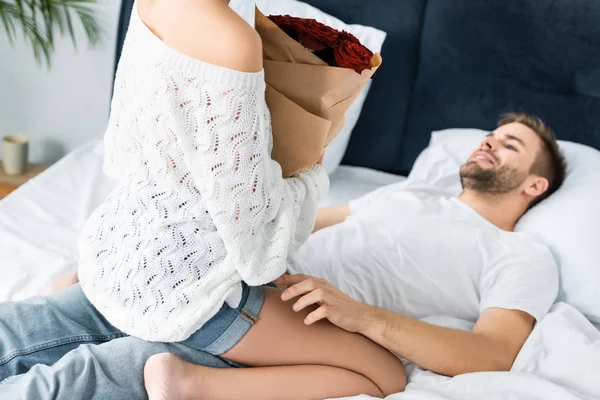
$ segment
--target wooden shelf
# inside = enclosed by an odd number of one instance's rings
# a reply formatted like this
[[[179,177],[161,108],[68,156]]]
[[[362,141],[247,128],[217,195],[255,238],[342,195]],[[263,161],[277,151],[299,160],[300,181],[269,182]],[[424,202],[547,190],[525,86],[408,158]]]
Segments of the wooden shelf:
[[[20,186],[47,169],[50,165],[42,164],[30,164],[27,169],[26,172],[20,175],[7,175],[4,170],[3,166],[0,162],[0,198],[5,197]]]

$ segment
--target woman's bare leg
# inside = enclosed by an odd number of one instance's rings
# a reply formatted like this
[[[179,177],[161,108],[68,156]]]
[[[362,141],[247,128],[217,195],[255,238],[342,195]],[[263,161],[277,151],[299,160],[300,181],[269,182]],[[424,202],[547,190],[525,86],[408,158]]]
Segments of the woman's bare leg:
[[[304,377],[313,377],[307,381],[299,381],[298,386],[311,390],[308,394],[316,394],[316,390],[325,389],[329,386],[348,390],[343,395],[356,395],[365,392],[386,396],[403,390],[406,383],[406,377],[404,367],[400,360],[385,349],[361,335],[347,332],[326,321],[321,321],[310,326],[304,324],[304,319],[314,308],[307,309],[297,313],[292,310],[291,305],[280,300],[281,290],[267,287],[265,291],[265,301],[257,321],[239,343],[220,357],[247,365],[258,367],[291,366],[307,366]],[[267,390],[271,390],[275,399],[284,389],[271,374],[275,371],[285,379],[287,369],[234,369],[220,371],[218,375],[208,373],[206,369],[190,369],[191,373],[185,375],[192,384],[196,380],[203,383],[198,385],[198,389],[213,377],[227,381],[227,374],[231,374],[229,383],[248,373],[248,383],[264,372],[265,376],[261,382],[268,382],[267,387],[238,387],[247,398],[257,395],[261,399]],[[145,377],[149,394],[159,389],[152,382],[162,382],[165,376],[173,377],[164,366],[153,369],[150,362],[148,372]],[[327,381],[327,386],[313,383],[311,379],[315,377],[310,366],[333,367],[329,373],[331,377],[338,376],[340,380]],[[355,385],[349,385],[347,381],[355,379]],[[327,397],[327,393],[322,393],[319,397]],[[348,372],[341,373],[340,369]]]
[[[310,365],[323,365],[342,368],[360,374],[373,382],[383,394],[387,395],[401,391],[405,384],[405,371],[402,362],[387,350],[362,335],[347,332],[324,319],[310,326],[304,325],[304,320],[308,314],[316,309],[316,306],[300,312],[293,312],[291,304],[280,300],[281,290],[265,287],[265,301],[257,322],[242,339],[239,343],[220,357],[251,366]]]
[[[337,398],[363,393],[375,397],[384,397],[372,382],[363,376],[347,370],[335,367],[316,365],[265,367],[234,369],[219,369],[200,366],[188,363],[171,354],[165,353],[150,357],[145,368],[145,381],[150,400],[198,400],[202,399],[219,400],[281,400]]]
[[[61,275],[54,280],[53,283],[40,294],[41,296],[45,296],[59,291],[78,282],[78,276],[76,272],[69,272]]]

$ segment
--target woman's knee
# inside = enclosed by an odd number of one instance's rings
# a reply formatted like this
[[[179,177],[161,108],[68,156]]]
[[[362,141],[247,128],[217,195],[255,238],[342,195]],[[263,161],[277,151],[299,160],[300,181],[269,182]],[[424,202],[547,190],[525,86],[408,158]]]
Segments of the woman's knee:
[[[357,346],[354,353],[356,366],[355,372],[359,373],[372,381],[380,390],[385,396],[404,391],[407,381],[406,370],[402,361],[386,349],[373,342],[369,339],[359,334],[361,339],[364,339],[367,343]]]

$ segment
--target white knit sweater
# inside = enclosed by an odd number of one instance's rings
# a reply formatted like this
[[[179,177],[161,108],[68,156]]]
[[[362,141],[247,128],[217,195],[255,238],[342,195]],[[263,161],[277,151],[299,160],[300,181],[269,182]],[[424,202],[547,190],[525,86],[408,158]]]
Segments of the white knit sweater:
[[[272,143],[270,116],[265,100],[264,74],[239,72],[199,61],[169,48],[146,27],[134,9],[117,74],[109,124],[105,137],[104,173],[118,180],[117,187],[87,221],[79,242],[80,260],[79,277],[86,296],[111,324],[129,334],[150,341],[172,342],[185,340],[217,312],[226,300],[231,306],[239,303],[242,280],[251,285],[265,284],[279,277],[286,269],[286,258],[307,239],[313,229],[317,202],[328,192],[329,181],[322,167],[317,165],[293,178],[283,179],[280,165],[270,158]]]

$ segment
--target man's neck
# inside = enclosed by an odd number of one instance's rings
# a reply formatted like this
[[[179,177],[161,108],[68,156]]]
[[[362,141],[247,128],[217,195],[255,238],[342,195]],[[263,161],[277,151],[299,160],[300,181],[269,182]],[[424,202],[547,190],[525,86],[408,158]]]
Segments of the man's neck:
[[[468,190],[464,190],[459,196],[459,200],[468,205],[483,217],[499,228],[508,231],[513,231],[517,222],[525,211],[520,200],[514,196],[506,196],[490,194],[484,194]]]

